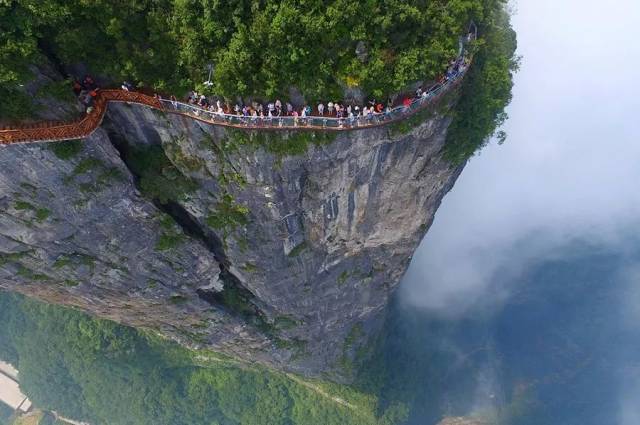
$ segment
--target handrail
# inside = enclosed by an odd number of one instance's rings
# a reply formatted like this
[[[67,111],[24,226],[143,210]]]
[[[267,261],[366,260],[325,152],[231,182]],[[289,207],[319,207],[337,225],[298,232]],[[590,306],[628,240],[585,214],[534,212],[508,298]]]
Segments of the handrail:
[[[84,138],[90,136],[101,124],[110,102],[133,103],[150,107],[164,112],[183,116],[213,125],[250,130],[302,130],[325,131],[348,131],[382,126],[405,119],[433,104],[449,89],[460,83],[469,67],[467,64],[462,71],[451,75],[443,82],[437,83],[422,96],[413,100],[409,105],[398,106],[384,112],[363,116],[351,117],[297,116],[276,116],[268,117],[236,115],[211,111],[195,105],[148,95],[137,92],[115,89],[102,89],[97,91],[92,110],[84,117],[78,120],[62,124],[43,122],[35,124],[30,127],[23,126],[19,128],[0,130],[0,145],[40,142],[49,142]],[[464,49],[459,55],[458,60],[464,58]]]
[[[309,116],[305,117],[283,116],[262,117],[258,116],[248,116],[216,112],[194,105],[172,100],[160,99],[165,112],[186,116],[209,124],[243,129],[258,130],[303,130],[326,131],[345,131],[382,126],[408,118],[436,101],[450,88],[459,84],[465,73],[461,73],[441,84],[437,85],[427,92],[426,96],[414,99],[409,106],[398,106],[388,111],[372,114],[367,116],[341,117]]]

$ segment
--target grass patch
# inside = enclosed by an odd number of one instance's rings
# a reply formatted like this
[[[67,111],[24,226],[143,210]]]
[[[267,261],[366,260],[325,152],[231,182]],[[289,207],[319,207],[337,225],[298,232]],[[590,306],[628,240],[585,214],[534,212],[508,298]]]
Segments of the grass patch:
[[[350,349],[353,347],[354,343],[358,341],[364,334],[363,327],[362,329],[362,324],[358,323],[354,325],[345,339],[344,344],[344,349]]]
[[[31,204],[28,202],[19,200],[14,203],[14,208],[21,211],[28,210],[35,210],[35,207]]]
[[[389,124],[388,128],[392,136],[403,135],[407,134],[419,125],[423,123],[434,116],[435,114],[433,106],[429,106],[424,109],[416,113],[410,117],[401,120],[393,123]]]
[[[340,286],[341,285],[345,284],[348,279],[350,275],[350,273],[349,272],[345,270],[338,276],[337,282]]]
[[[170,215],[166,214],[162,214],[162,217],[159,224],[160,224],[161,228],[165,229],[166,230],[172,230],[175,228],[175,224],[174,220]]]
[[[45,208],[38,208],[35,215],[36,221],[40,222],[40,223],[47,219],[50,216],[51,212],[49,209]]]
[[[81,140],[68,140],[70,141],[55,142],[48,144],[49,148],[54,154],[57,158],[64,160],[68,160],[78,155],[82,151],[83,145]]]
[[[177,227],[172,217],[166,214],[162,214],[159,224],[162,230],[154,248],[159,251],[167,251],[176,248],[186,240],[186,236],[182,232],[179,227]]]
[[[281,133],[276,134],[261,132],[237,130],[238,129],[228,129],[229,138],[223,141],[221,145],[223,149],[231,151],[236,151],[241,147],[262,147],[268,152],[280,157],[301,155],[305,154],[311,145],[321,146],[329,144],[333,142],[338,135],[328,132],[304,131]]]
[[[217,230],[224,230],[228,232],[238,227],[247,225],[249,221],[248,217],[249,213],[249,209],[245,206],[236,203],[231,194],[225,193],[217,203],[215,212],[208,215],[205,221],[208,226]]]
[[[99,169],[100,168],[104,168],[104,165],[102,161],[94,157],[89,157],[80,161],[75,167],[72,173],[73,177],[78,175],[83,174],[91,170]]]
[[[255,315],[255,311],[246,295],[242,293],[242,291],[234,286],[230,285],[226,285],[222,293],[222,298],[224,305],[228,307],[234,311],[246,317],[251,317]]]
[[[35,193],[37,191],[37,187],[27,182],[21,182],[20,185],[23,188],[30,191]]]
[[[243,236],[240,236],[237,240],[238,246],[240,250],[241,253],[245,253],[248,250],[249,246],[249,242],[247,238]]]
[[[13,253],[0,253],[0,266],[3,266],[11,262],[14,262],[19,260],[27,256],[33,252],[30,250],[26,250],[28,251],[24,251]]]
[[[81,266],[87,266],[93,270],[95,268],[95,264],[96,258],[90,255],[79,253],[73,253],[71,254],[63,254],[58,257],[54,262],[52,266],[55,269],[59,269],[70,266],[78,267]]]
[[[162,233],[158,239],[155,248],[159,251],[164,251],[173,249],[182,244],[185,239],[184,235],[177,233]]]
[[[290,317],[291,316],[281,315],[282,316],[277,316],[274,321],[274,325],[277,329],[286,330],[291,329],[297,327],[300,323],[296,320]]]
[[[284,349],[288,349],[296,351],[298,353],[304,352],[306,348],[307,342],[303,340],[297,338],[287,339],[278,338],[274,338],[274,343],[277,348]]]
[[[84,182],[79,184],[78,187],[80,191],[86,194],[96,193],[112,182],[119,180],[124,180],[125,177],[121,171],[116,166],[109,166],[99,159],[94,157],[89,157],[80,161],[74,168],[74,169],[70,175],[64,178],[64,183],[67,184],[71,183],[75,177],[91,172],[93,172],[95,176],[95,180],[91,182]]]
[[[184,137],[178,139],[173,140],[172,143],[166,144],[164,147],[165,152],[173,164],[175,164],[179,169],[194,172],[202,170],[206,164],[201,158],[192,156],[182,149],[182,145],[187,141]]]
[[[364,332],[361,324],[357,323],[352,327],[350,331],[345,338],[343,345],[343,352],[341,357],[338,362],[339,365],[343,371],[349,375],[354,372],[354,363],[351,357],[350,353],[355,344],[364,336]]]
[[[26,416],[16,418],[12,425],[40,425],[43,421],[45,414],[41,411],[37,410]]]
[[[241,266],[241,268],[242,270],[247,272],[250,273],[255,273],[257,270],[258,272],[258,268],[255,264],[248,262]]]
[[[32,204],[25,201],[19,200],[14,202],[14,208],[19,211],[35,211],[35,218],[37,222],[41,223],[47,219],[50,216],[51,212],[48,208],[37,208]]]
[[[165,204],[172,201],[179,201],[185,199],[188,194],[194,192],[199,186],[195,181],[190,178],[183,175],[180,171],[169,159],[161,146],[154,145],[142,148],[129,148],[127,155],[127,161],[130,168],[139,178],[139,187],[142,194],[147,198],[157,200],[161,203]]]
[[[181,295],[173,295],[169,297],[169,302],[172,304],[182,304],[186,302],[187,300],[187,298],[185,296]]]
[[[62,255],[55,260],[52,267],[55,269],[59,269],[68,266],[71,262],[71,258],[65,255]]]
[[[288,256],[293,258],[299,256],[303,251],[307,249],[308,246],[306,241],[303,241],[303,242],[294,247],[289,253]]]
[[[19,276],[32,281],[45,281],[50,280],[50,277],[45,274],[35,272],[24,265],[20,264],[16,273]]]

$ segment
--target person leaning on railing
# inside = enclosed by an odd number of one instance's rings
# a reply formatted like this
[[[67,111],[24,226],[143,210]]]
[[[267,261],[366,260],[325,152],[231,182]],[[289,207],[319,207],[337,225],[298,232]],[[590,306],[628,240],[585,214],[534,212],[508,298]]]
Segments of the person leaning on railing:
[[[420,85],[415,92],[415,97],[405,97],[399,106],[394,107],[390,100],[386,106],[374,100],[368,102],[370,106],[346,105],[342,105],[338,102],[328,102],[325,110],[325,104],[321,102],[317,105],[318,117],[323,117],[322,126],[326,126],[329,119],[336,120],[341,128],[346,122],[350,125],[366,125],[383,120],[392,119],[395,113],[404,114],[409,112],[415,105],[421,105],[430,97],[466,71],[470,62],[463,49],[461,54],[450,62],[445,72],[438,80],[436,84],[426,91]],[[303,125],[312,125],[316,123],[311,106],[305,105],[297,111],[290,102],[285,102],[286,113],[280,100],[269,101],[264,108],[262,103],[253,101],[251,105],[241,105],[237,103],[232,107],[228,104],[223,106],[221,100],[217,99],[215,103],[203,94],[193,91],[188,94],[186,101],[189,106],[188,112],[196,116],[200,116],[202,111],[213,119],[217,116],[231,123],[237,121],[246,125],[257,122],[273,124],[273,118],[278,118],[278,125],[282,126],[283,121],[280,117],[284,114],[292,117],[294,126]],[[174,96],[171,96],[171,103],[175,109],[180,109],[179,104]],[[126,82],[122,85],[123,90],[129,91],[129,86]],[[466,38],[468,42],[474,37],[472,32]],[[88,76],[84,81],[94,84],[92,79]],[[265,108],[267,112],[265,117]]]

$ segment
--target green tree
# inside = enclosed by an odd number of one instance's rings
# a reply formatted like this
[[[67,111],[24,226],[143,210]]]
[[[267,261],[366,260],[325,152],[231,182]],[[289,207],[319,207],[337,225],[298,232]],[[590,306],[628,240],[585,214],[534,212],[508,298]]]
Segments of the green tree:
[[[511,91],[513,84],[513,74],[518,68],[518,59],[515,55],[516,45],[516,36],[509,22],[509,16],[503,7],[497,7],[489,10],[489,14],[484,24],[480,27],[482,38],[477,44],[473,64],[462,85],[462,95],[455,109],[453,121],[448,131],[445,155],[451,161],[460,165],[487,143],[508,116],[504,111],[511,100]],[[501,132],[497,134],[500,142],[504,141],[505,134]],[[488,0],[489,4],[502,4],[501,0]]]

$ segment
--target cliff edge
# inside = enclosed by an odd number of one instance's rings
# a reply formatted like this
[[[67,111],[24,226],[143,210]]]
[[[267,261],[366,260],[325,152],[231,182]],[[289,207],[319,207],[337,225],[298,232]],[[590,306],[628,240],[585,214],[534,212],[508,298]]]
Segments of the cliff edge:
[[[403,275],[416,248],[431,223],[440,202],[463,168],[444,160],[442,151],[451,119],[447,113],[455,101],[455,93],[414,119],[414,128],[396,125],[331,135],[311,132],[259,133],[217,127],[129,104],[111,105],[101,129],[83,141],[13,146],[0,150],[0,287],[52,302],[74,306],[86,312],[133,326],[148,328],[195,348],[207,348],[236,358],[306,375],[348,381],[354,360],[362,358],[381,323],[387,301]]]

